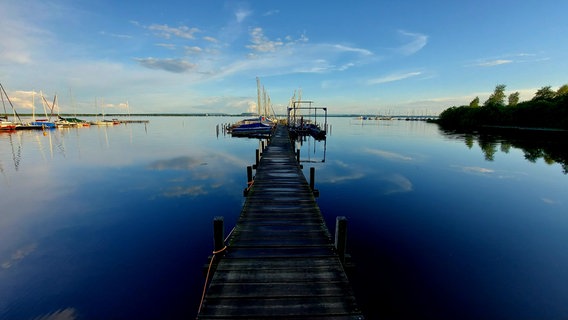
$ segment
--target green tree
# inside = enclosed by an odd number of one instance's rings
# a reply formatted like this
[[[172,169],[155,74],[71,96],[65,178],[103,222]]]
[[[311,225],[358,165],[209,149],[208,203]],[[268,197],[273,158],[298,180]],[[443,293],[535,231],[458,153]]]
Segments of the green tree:
[[[551,88],[551,86],[547,86],[543,87],[536,92],[534,97],[532,99],[533,101],[542,100],[551,100],[555,98],[556,94]]]
[[[518,91],[513,93],[508,96],[508,106],[516,106],[518,103],[520,99],[520,94]]]
[[[494,93],[489,96],[488,100],[485,101],[484,106],[505,106],[504,102],[506,97],[505,92],[506,85],[502,84],[500,84],[495,87]]]
[[[479,107],[479,103],[480,101],[479,97],[474,98],[470,103],[469,106],[471,107],[475,107],[475,108]]]
[[[566,84],[562,86],[556,91],[556,96],[559,97],[563,96],[568,95],[568,84]]]

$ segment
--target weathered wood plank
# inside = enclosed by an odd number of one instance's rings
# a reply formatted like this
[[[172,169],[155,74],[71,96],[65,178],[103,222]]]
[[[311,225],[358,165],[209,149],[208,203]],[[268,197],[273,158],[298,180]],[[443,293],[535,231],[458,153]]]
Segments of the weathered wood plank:
[[[319,316],[327,316],[329,317],[350,315],[357,311],[356,303],[353,297],[340,297],[314,296],[310,296],[275,298],[266,298],[260,299],[256,297],[252,298],[237,298],[207,299],[207,308],[203,309],[203,314],[207,315],[230,316],[236,318],[249,318],[257,316],[270,317],[278,316],[285,317],[303,316],[310,315],[310,317]],[[362,319],[362,315],[361,317],[356,319]]]

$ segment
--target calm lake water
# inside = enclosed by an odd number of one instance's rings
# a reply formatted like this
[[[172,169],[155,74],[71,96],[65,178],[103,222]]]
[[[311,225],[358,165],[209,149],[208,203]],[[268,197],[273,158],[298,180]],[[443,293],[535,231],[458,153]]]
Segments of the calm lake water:
[[[368,121],[329,117],[331,131],[326,142],[308,139],[300,146],[305,172],[316,167],[316,186],[321,192],[317,201],[332,232],[336,216],[348,217],[348,250],[356,267],[350,275],[359,303],[369,319],[457,319],[568,319],[568,177],[559,161],[566,161],[566,146],[546,140],[547,151],[535,144],[499,137],[443,133],[435,124],[410,121]],[[194,319],[204,283],[203,268],[212,249],[212,217],[223,215],[227,229],[234,227],[244,201],[241,193],[246,184],[246,166],[253,164],[259,141],[217,134],[215,125],[239,120],[231,117],[149,117],[150,123],[47,131],[19,131],[0,135],[0,319]]]

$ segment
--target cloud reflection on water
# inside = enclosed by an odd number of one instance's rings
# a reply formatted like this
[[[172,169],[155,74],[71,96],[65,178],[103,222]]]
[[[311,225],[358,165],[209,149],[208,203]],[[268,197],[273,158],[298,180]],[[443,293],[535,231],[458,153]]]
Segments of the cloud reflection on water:
[[[375,155],[388,160],[397,161],[411,161],[414,159],[411,157],[407,156],[397,153],[383,150],[379,149],[374,149],[366,148],[364,151],[369,154]]]
[[[36,250],[37,246],[36,242],[23,247],[19,248],[13,253],[12,253],[8,259],[4,260],[0,266],[3,269],[8,269],[12,267],[17,263],[22,260]]]
[[[181,156],[175,158],[160,160],[155,161],[149,165],[150,168],[156,170],[190,170],[201,165],[206,165],[207,163],[202,161],[200,158],[187,156]]]
[[[246,163],[241,159],[230,154],[215,152],[205,152],[196,156],[177,156],[172,158],[153,161],[148,166],[151,170],[162,171],[180,171],[191,172],[191,177],[187,177],[182,175],[168,180],[169,186],[165,186],[159,195],[162,197],[170,198],[189,197],[195,197],[209,194],[209,189],[214,189],[229,183],[234,183],[229,177],[228,172],[233,172],[235,167],[242,168],[246,167]],[[198,181],[205,181],[207,184],[196,184]]]
[[[78,319],[77,311],[73,308],[64,308],[66,309],[61,309],[51,313],[34,318],[34,320],[73,320]]]
[[[209,194],[208,193],[204,188],[203,186],[195,186],[185,187],[177,186],[173,186],[164,191],[162,195],[165,197],[177,197],[190,196],[192,197]]]
[[[411,181],[403,175],[399,174],[393,174],[386,176],[383,180],[391,183],[387,187],[384,192],[385,195],[388,195],[396,193],[403,193],[413,191],[413,185]]]

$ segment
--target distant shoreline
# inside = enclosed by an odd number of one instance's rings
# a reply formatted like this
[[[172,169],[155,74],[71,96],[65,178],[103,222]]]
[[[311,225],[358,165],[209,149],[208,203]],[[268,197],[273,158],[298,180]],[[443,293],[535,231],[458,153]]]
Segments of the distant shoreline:
[[[119,113],[121,114],[105,113],[105,118],[118,117],[192,117],[252,117],[256,115],[252,114],[246,113],[238,114],[214,113],[135,113],[127,114]],[[104,114],[86,113],[62,113],[58,116],[65,117],[100,117]],[[361,114],[328,114],[327,117],[337,117],[358,118],[362,116]],[[27,114],[18,113],[18,116],[23,117],[30,117],[34,115],[25,113]],[[392,117],[397,120],[400,118],[407,118],[408,116],[401,115]],[[46,117],[41,115],[36,114],[35,117]],[[284,115],[276,115],[279,117],[286,117],[285,113]],[[363,116],[374,117],[376,116],[363,115]],[[318,117],[324,117],[324,115],[318,115]],[[13,116],[8,113],[9,118]],[[51,115],[54,117],[58,115]],[[425,119],[428,116],[424,116]]]

